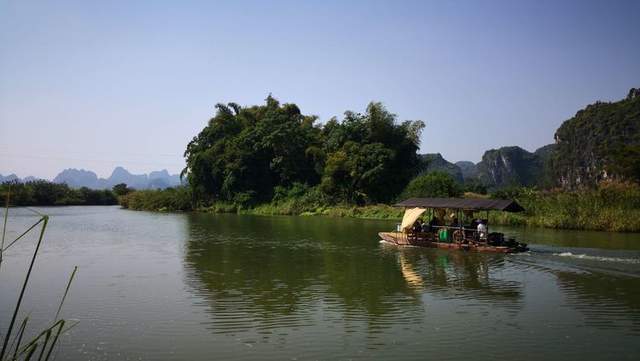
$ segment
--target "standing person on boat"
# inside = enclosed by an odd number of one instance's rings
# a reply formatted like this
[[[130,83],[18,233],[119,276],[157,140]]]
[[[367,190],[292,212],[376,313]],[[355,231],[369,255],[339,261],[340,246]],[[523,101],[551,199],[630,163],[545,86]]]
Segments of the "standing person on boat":
[[[484,221],[485,220],[478,220],[477,230],[478,234],[479,240],[486,240],[487,238],[487,227]]]

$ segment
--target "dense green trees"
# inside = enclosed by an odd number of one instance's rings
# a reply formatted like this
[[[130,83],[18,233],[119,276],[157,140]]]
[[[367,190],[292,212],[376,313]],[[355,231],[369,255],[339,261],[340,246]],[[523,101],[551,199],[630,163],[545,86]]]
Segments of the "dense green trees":
[[[205,205],[216,201],[225,201],[248,205],[272,200],[276,187],[290,188],[295,184],[303,184],[309,187],[316,187],[334,202],[367,203],[390,201],[398,195],[410,179],[419,171],[421,163],[418,157],[419,137],[424,125],[421,121],[407,121],[397,124],[395,115],[389,112],[379,103],[370,103],[364,114],[347,111],[343,121],[333,118],[323,126],[316,124],[316,116],[303,115],[295,104],[281,104],[270,95],[263,106],[241,107],[234,103],[216,105],[217,112],[204,129],[188,144],[185,154],[187,166],[183,172],[192,188],[194,200]]]
[[[84,187],[77,189],[72,189],[68,185],[55,183],[43,180],[23,183],[15,182],[9,182],[0,184],[0,198],[3,205],[6,203],[6,198],[10,191],[10,204],[14,206],[32,206],[36,205],[40,206],[59,205],[113,205],[117,204],[116,196],[109,190],[95,190]]]
[[[195,198],[206,203],[216,200],[232,201],[245,204],[268,200],[273,196],[273,188],[278,185],[288,186],[296,182],[313,184],[319,182],[322,154],[317,149],[321,148],[320,135],[321,129],[314,125],[316,117],[303,115],[295,104],[280,105],[273,97],[267,97],[266,105],[243,108],[233,103],[226,105],[218,104],[216,116],[210,120],[208,125],[188,144],[185,154],[187,166],[183,172],[193,189]]]
[[[129,188],[127,184],[123,183],[115,184],[112,188],[113,193],[117,196],[123,196],[133,191],[134,190],[133,188]]]
[[[461,186],[450,174],[443,172],[431,172],[419,176],[411,180],[402,194],[402,198],[423,197],[458,197],[462,195],[463,191]]]

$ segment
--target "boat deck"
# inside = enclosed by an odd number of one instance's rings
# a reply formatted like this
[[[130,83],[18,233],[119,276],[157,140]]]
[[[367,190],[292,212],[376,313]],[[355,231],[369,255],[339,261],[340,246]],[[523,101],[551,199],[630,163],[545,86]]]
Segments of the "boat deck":
[[[425,238],[411,238],[407,236],[407,234],[400,232],[380,232],[379,235],[382,240],[389,243],[401,246],[415,246],[445,249],[454,249],[479,252],[504,253],[513,253],[523,251],[518,249],[505,246],[494,246],[483,244],[447,242],[439,242]]]

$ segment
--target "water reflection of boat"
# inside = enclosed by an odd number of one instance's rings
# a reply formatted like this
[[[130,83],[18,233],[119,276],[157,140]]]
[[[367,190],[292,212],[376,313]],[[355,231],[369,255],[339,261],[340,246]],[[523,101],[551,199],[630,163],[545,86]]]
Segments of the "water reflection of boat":
[[[447,252],[436,250],[426,250],[418,248],[403,248],[398,254],[398,259],[403,277],[408,286],[413,289],[447,297],[453,296],[457,299],[463,299],[486,300],[495,305],[504,301],[506,306],[519,308],[522,295],[522,283],[497,276],[498,271],[505,267],[505,259],[494,255],[473,253]]]
[[[422,290],[424,285],[424,281],[421,275],[413,269],[411,264],[407,261],[403,254],[400,254],[399,258],[401,270],[402,275],[409,286],[414,289],[418,290]]]
[[[528,249],[526,244],[518,242],[511,238],[505,239],[504,234],[496,232],[490,233],[488,227],[488,211],[492,210],[508,212],[519,212],[524,210],[516,201],[492,199],[423,198],[412,198],[396,204],[396,206],[405,208],[402,224],[397,225],[396,232],[380,232],[379,235],[383,241],[397,245],[407,245],[446,249],[456,249],[480,252],[511,253],[527,251]],[[474,213],[482,211],[487,212],[486,219],[474,219]],[[426,211],[429,211],[425,223],[421,219]]]

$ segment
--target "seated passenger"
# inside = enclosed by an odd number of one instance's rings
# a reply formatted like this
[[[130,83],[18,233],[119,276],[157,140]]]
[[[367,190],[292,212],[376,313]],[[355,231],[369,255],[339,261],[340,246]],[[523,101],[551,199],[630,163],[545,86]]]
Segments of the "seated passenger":
[[[418,233],[420,232],[422,228],[420,220],[417,220],[414,224],[412,228],[413,233]]]

